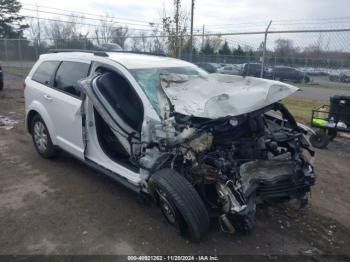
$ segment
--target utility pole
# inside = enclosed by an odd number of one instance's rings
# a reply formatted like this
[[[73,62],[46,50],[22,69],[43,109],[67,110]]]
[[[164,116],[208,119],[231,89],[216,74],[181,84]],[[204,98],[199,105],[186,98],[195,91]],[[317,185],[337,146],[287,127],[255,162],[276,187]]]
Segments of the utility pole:
[[[179,30],[180,12],[180,0],[175,0],[175,18],[174,16],[175,24],[176,39],[175,48],[175,57],[178,58],[179,58],[180,47],[179,44]]]
[[[40,53],[41,39],[41,31],[40,24],[39,9],[37,2],[36,1],[36,6],[37,22],[37,26],[38,30],[37,35],[37,45],[38,49],[37,53],[38,51],[37,57]]]
[[[202,32],[202,50],[204,47],[204,39],[205,41],[204,37],[205,31],[205,26],[203,23]]]
[[[190,62],[192,62],[193,56],[193,32],[194,16],[194,10],[195,0],[192,0],[191,11],[191,24],[190,41],[190,51],[189,58]]]
[[[263,78],[264,74],[265,59],[266,53],[266,46],[268,31],[272,23],[272,20],[271,20],[268,25],[265,31],[264,41],[263,50],[262,63],[260,77]]]

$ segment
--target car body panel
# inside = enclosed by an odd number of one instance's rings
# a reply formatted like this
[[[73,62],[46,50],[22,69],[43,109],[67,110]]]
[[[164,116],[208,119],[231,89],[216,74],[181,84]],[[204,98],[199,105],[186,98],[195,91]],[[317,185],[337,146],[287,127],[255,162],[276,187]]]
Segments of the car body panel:
[[[37,64],[35,65],[26,79],[26,87],[25,91],[26,107],[28,111],[31,108],[40,108],[40,112],[37,111],[43,119],[48,127],[53,144],[58,146],[75,156],[81,159],[84,159],[84,145],[82,137],[82,120],[80,112],[82,101],[78,98],[72,96],[57,90],[53,87],[42,84],[32,80],[32,76],[40,64],[45,61],[51,61],[54,59],[44,59],[39,60]],[[86,63],[92,63],[90,61],[79,59],[64,59],[68,61]],[[62,60],[54,60],[58,62]]]
[[[212,74],[200,77],[177,79],[178,75],[170,76],[167,80],[165,76],[162,80],[162,87],[177,113],[212,119],[227,116],[236,116],[248,113],[270,105],[290,95],[299,90],[299,88],[283,83],[276,81],[257,78],[218,74]],[[196,100],[192,99],[196,96]]]

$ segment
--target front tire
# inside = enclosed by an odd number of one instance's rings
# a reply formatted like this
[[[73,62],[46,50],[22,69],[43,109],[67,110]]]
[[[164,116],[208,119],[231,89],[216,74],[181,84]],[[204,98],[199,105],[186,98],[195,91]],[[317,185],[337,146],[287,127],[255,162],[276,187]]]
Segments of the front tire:
[[[163,169],[153,174],[149,182],[152,193],[159,205],[165,217],[169,223],[177,228],[181,234],[185,234],[194,242],[198,242],[205,236],[209,229],[209,216],[205,205],[193,186],[182,176],[173,169]]]
[[[57,155],[58,151],[56,147],[53,144],[49,133],[45,123],[39,115],[35,115],[32,120],[31,123],[31,132],[34,145],[36,149],[40,156],[44,158],[49,159],[53,158]]]

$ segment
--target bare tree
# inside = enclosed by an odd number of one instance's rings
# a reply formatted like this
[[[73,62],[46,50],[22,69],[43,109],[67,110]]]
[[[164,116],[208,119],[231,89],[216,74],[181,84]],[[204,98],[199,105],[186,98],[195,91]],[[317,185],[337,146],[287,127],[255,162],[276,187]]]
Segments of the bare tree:
[[[151,24],[152,30],[151,37],[151,41],[148,41],[148,48],[149,52],[154,53],[161,54],[165,53],[164,46],[165,44],[164,39],[165,33],[159,27],[159,25],[155,24]]]
[[[52,39],[54,48],[67,48],[82,49],[86,49],[93,48],[93,43],[87,38],[89,33],[84,26],[84,17],[79,17],[72,15],[68,21],[62,21],[57,18],[53,21],[48,21],[44,26],[44,30],[48,38]]]
[[[287,57],[297,53],[300,51],[296,46],[295,48],[293,41],[289,39],[284,39],[280,38],[275,41],[275,46],[274,50],[276,55],[280,57]]]
[[[113,16],[106,15],[105,18],[100,20],[100,26],[95,29],[94,33],[96,40],[97,44],[100,45],[108,43],[115,43],[122,47],[123,48],[125,48],[125,44],[128,38],[129,32],[129,28],[126,26],[122,26],[115,23]]]
[[[140,33],[140,37],[136,37],[131,39],[131,50],[134,51],[138,52],[141,51],[142,46],[141,45],[141,39],[142,41],[141,37],[142,37]]]
[[[100,20],[100,25],[99,27],[95,29],[95,36],[97,44],[99,45],[111,42],[113,33],[114,26],[113,17],[106,15],[106,18]]]
[[[139,38],[141,43],[142,49],[142,51],[146,51],[147,42],[147,38],[145,32],[140,32],[140,38]]]
[[[114,27],[112,30],[112,42],[117,44],[123,48],[125,48],[125,44],[128,38],[129,32],[129,30],[127,26],[123,27],[124,26],[117,26],[119,27]]]
[[[180,55],[182,47],[187,45],[189,38],[184,36],[187,32],[188,19],[188,15],[182,7],[181,0],[173,0],[173,10],[170,16],[167,15],[165,9],[163,11],[163,18],[161,19],[163,30],[167,35],[167,39],[168,51],[171,56],[176,57]]]

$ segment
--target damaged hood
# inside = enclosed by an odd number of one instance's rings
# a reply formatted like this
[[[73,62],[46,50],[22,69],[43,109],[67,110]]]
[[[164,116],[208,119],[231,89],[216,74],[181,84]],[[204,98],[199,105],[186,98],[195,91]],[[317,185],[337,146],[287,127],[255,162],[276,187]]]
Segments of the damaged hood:
[[[211,74],[203,76],[190,76],[174,74],[168,74],[166,75],[161,75],[161,87],[176,112],[181,114],[214,119],[227,116],[236,116],[258,110],[289,96],[300,89],[296,87],[281,82],[251,77],[217,74]]]

